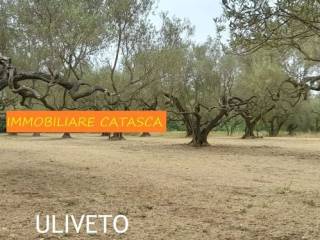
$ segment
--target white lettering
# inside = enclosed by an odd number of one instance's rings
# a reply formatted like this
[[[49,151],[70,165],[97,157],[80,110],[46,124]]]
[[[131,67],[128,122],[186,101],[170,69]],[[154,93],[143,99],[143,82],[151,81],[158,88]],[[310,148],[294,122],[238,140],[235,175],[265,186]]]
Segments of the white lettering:
[[[113,223],[113,227],[115,231],[119,234],[123,234],[124,233],[128,230],[129,224],[127,217],[123,215],[118,215],[114,218]],[[117,222],[119,218],[122,218],[124,220],[125,226],[123,230],[119,230],[117,226]]]
[[[96,230],[92,230],[91,231],[90,226],[95,224],[95,221],[91,221],[91,217],[92,218],[96,219],[97,217],[97,215],[87,215],[86,218],[86,230],[87,234],[96,234],[97,232]]]
[[[56,216],[54,215],[52,215],[52,233],[60,234],[63,233],[63,230],[57,230],[56,227]]]
[[[46,215],[46,226],[45,230],[41,230],[40,227],[40,215],[37,215],[36,218],[36,228],[37,232],[43,234],[48,233],[48,232],[50,228],[50,220],[48,215]]]
[[[71,219],[73,223],[74,227],[76,231],[76,233],[80,233],[81,228],[85,217],[85,215],[83,215],[81,216],[79,224],[77,225],[75,218],[73,215],[71,215]]]

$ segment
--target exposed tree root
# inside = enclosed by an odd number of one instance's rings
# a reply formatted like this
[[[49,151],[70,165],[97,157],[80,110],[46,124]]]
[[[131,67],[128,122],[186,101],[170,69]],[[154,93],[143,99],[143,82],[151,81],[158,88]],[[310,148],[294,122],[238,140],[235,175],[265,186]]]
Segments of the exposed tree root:
[[[72,138],[70,133],[64,133],[62,137],[64,139],[68,139]]]
[[[100,135],[103,137],[110,137],[111,135],[111,133],[107,132],[105,132]]]
[[[151,134],[148,132],[144,132],[139,136],[142,137],[151,137]]]
[[[123,134],[121,133],[113,133],[113,135],[109,137],[109,140],[112,141],[119,141],[126,140],[123,136]]]

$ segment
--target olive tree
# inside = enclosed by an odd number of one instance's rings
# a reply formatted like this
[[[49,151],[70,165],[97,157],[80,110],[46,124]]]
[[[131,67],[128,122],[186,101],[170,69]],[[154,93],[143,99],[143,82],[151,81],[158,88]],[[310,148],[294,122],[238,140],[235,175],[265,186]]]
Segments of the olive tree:
[[[165,95],[174,107],[170,112],[183,116],[186,122],[192,130],[192,141],[189,143],[195,146],[203,146],[208,145],[208,136],[211,131],[225,121],[236,116],[240,109],[247,104],[248,99],[242,99],[233,96],[233,87],[239,73],[238,63],[235,58],[224,54],[218,41],[210,41],[203,45],[195,46],[185,50],[185,61],[181,70],[181,74],[180,78],[176,79],[170,91],[166,92]]]
[[[320,59],[320,53],[318,47],[320,39],[320,30],[319,26],[320,16],[320,3],[316,0],[278,0],[274,1],[258,0],[223,0],[224,10],[224,16],[229,22],[229,26],[231,34],[231,43],[235,52],[242,54],[254,52],[262,48],[276,49],[282,52],[290,55],[286,61],[292,60],[290,56],[298,54],[307,62],[311,65],[306,75],[301,80],[296,76],[292,76],[292,81],[298,87],[304,86],[306,88],[313,90],[320,91],[320,75],[313,71],[314,67],[319,67]]]

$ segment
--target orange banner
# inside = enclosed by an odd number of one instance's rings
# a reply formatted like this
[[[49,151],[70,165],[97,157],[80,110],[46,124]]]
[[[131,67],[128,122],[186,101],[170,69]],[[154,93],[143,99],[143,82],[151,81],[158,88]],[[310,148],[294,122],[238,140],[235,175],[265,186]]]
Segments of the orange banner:
[[[66,132],[75,133],[115,132],[157,132],[161,133],[166,131],[166,111],[8,111],[6,114],[6,126],[7,132],[16,133],[33,133],[37,132],[60,133]]]

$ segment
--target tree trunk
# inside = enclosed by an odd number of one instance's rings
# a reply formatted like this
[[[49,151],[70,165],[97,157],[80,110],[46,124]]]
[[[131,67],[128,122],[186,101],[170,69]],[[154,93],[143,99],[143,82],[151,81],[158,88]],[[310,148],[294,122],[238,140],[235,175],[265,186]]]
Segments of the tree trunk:
[[[231,126],[230,132],[230,136],[233,136],[237,128],[238,124],[236,122],[235,124]]]
[[[100,135],[103,137],[110,137],[111,133],[107,132],[105,132]]]
[[[269,136],[271,137],[275,137],[279,136],[279,134],[283,126],[287,121],[287,117],[286,119],[278,120],[277,121],[275,120],[270,122],[270,127]]]
[[[123,133],[113,133],[113,134],[109,139],[112,141],[118,141],[125,140],[124,136],[123,138]]]
[[[142,137],[149,137],[152,135],[148,132],[144,132],[139,136]]]
[[[192,128],[188,125],[190,124],[185,123],[186,129],[186,137],[192,137],[193,133]]]
[[[315,129],[316,127],[316,132],[320,132],[320,119],[316,119],[316,124]]]
[[[33,137],[40,137],[42,135],[39,133],[33,133]]]
[[[17,136],[19,134],[17,133],[8,133],[9,136]]]
[[[245,134],[244,134],[242,138],[244,139],[255,138],[256,138],[255,134],[254,133],[255,124],[246,122]]]
[[[227,136],[231,136],[232,135],[232,131],[231,126],[230,128],[227,122],[225,125],[225,129],[227,133]]]
[[[295,130],[299,127],[295,124],[290,124],[287,128],[287,130],[290,136],[294,136],[295,134]]]
[[[278,135],[275,128],[275,119],[273,118],[268,122],[270,122],[269,137],[276,137]]]
[[[72,138],[70,133],[64,133],[62,137],[63,139],[67,139]]]
[[[269,133],[269,137],[277,137],[279,135],[280,129],[276,128],[278,129],[273,128],[275,129],[270,129]]]
[[[192,141],[188,144],[196,147],[209,146],[208,140],[207,139],[210,131],[197,129],[193,131]]]

